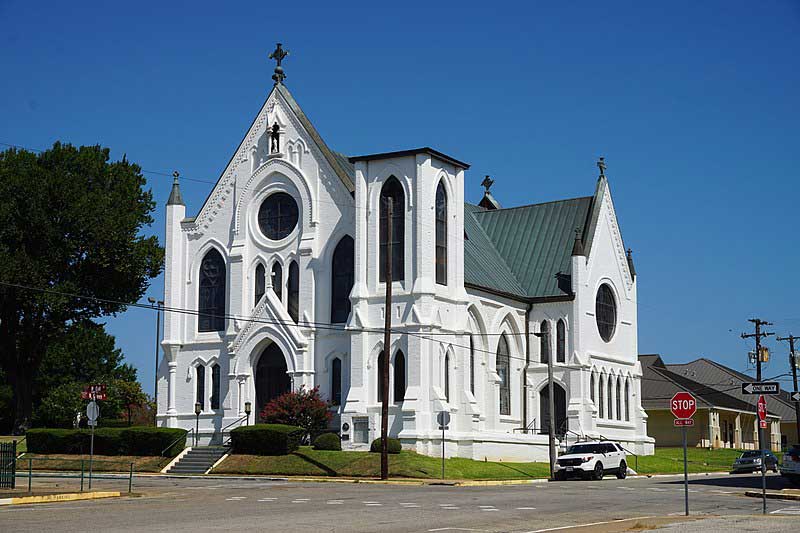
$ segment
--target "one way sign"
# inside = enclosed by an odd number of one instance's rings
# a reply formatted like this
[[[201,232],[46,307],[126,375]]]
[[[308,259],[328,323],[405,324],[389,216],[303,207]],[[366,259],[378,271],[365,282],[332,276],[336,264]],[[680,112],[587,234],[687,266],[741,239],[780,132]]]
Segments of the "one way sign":
[[[763,382],[759,383],[755,382],[742,382],[742,394],[751,395],[757,394],[758,395],[776,395],[780,393],[780,386],[779,382]]]
[[[793,401],[800,402],[800,392],[794,392],[791,396],[791,397]]]

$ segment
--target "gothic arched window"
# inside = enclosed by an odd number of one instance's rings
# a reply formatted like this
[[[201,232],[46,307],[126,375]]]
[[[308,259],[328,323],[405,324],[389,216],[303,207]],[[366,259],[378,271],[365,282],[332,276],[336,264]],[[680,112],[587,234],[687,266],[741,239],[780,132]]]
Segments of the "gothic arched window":
[[[266,272],[265,268],[263,264],[259,263],[255,270],[255,281],[254,279],[255,293],[254,291],[255,299],[254,306],[258,304],[264,295],[266,291]]]
[[[287,285],[288,299],[287,306],[289,315],[297,324],[299,317],[299,268],[296,261],[292,261],[289,266]]]
[[[622,420],[622,411],[621,407],[622,397],[622,379],[620,376],[616,381],[616,403],[615,401],[616,409],[616,420]]]
[[[220,368],[219,364],[214,364],[211,369],[212,387],[211,397],[210,401],[210,405],[211,409],[220,409],[220,389],[221,385],[220,378]]]
[[[612,377],[610,374],[608,377],[606,392],[607,392],[607,419],[613,419],[613,384]]]
[[[332,257],[331,318],[331,323],[346,323],[351,310],[351,302],[349,297],[354,283],[354,239],[347,234],[340,240],[335,249]]]
[[[549,337],[550,333],[549,322],[545,320],[541,322],[540,333],[540,363],[548,363],[550,358],[550,339]]]
[[[475,393],[475,368],[474,345],[474,340],[473,335],[470,335],[469,342],[469,374],[470,384],[469,382],[470,392],[474,395]]]
[[[502,334],[499,341],[496,356],[496,371],[500,379],[500,388],[499,409],[500,415],[511,415],[510,398],[511,394],[510,381],[510,362],[509,349],[505,334]]]
[[[446,354],[444,360],[444,389],[445,399],[448,403],[450,400],[450,363],[449,354]]]
[[[200,266],[199,277],[198,312],[198,332],[221,331],[225,329],[225,315],[226,270],[224,258],[216,249],[211,249],[204,257]]]
[[[406,389],[406,371],[405,358],[402,351],[398,350],[395,356],[394,367],[394,402],[397,403],[403,402]]]
[[[609,342],[613,336],[615,331],[617,319],[617,310],[615,298],[612,290],[608,284],[604,284],[599,287],[596,297],[596,307],[595,312],[597,325],[600,336],[605,342]]]
[[[596,402],[596,396],[595,389],[596,383],[595,374],[593,371],[590,376],[590,397],[592,402]]]
[[[566,327],[564,319],[559,319],[557,323],[557,342],[556,346],[557,350],[557,354],[556,361],[560,363],[566,363]]]
[[[273,290],[276,295],[278,300],[282,302],[282,293],[283,279],[282,268],[281,264],[277,260],[273,264],[271,275],[272,279],[272,286]]]
[[[444,184],[441,180],[436,191],[435,215],[436,227],[435,261],[436,277],[436,284],[447,285],[447,253],[448,249],[447,244],[447,196]]]
[[[200,411],[204,410],[205,404],[205,367],[199,364],[196,368],[196,396],[195,401],[200,404]]]
[[[391,203],[393,212],[391,221],[392,233],[392,281],[404,281],[404,243],[405,201],[403,189],[399,181],[393,175],[384,183],[380,197],[380,219],[379,238],[380,242],[379,265],[380,278],[381,282],[386,282],[386,259],[388,250],[387,233],[388,229],[387,222],[387,204]]]
[[[341,359],[337,357],[332,360],[331,367],[331,404],[337,406],[341,404],[342,383],[341,368]]]
[[[604,403],[606,381],[602,373],[599,378],[598,389],[598,402],[599,418],[605,418],[605,401]]]
[[[630,421],[630,379],[626,379],[625,386],[624,398],[625,406],[624,404],[625,417],[625,421]]]

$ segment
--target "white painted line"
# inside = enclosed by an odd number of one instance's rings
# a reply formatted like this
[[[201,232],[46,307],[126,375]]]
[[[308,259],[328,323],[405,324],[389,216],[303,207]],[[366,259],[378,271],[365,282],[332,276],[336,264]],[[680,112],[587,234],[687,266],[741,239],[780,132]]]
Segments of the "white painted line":
[[[373,504],[378,503],[380,502],[372,501],[362,501],[363,504]]]
[[[418,505],[417,503],[413,502],[399,502],[399,505]]]
[[[800,515],[800,507],[796,507],[792,508],[787,508],[776,510],[769,513],[771,514],[781,514]]]
[[[533,507],[518,507],[515,509],[520,510],[534,510],[537,508]]]
[[[649,487],[651,488],[647,488],[647,490],[659,492],[667,492],[667,489],[661,488]]]
[[[641,516],[643,517],[638,517],[623,519],[591,523],[583,524],[579,524],[534,530],[525,533],[541,533],[575,528],[586,527],[608,524],[626,521],[630,521],[646,519],[653,518],[653,516]]]
[[[258,500],[259,501],[275,501],[278,499],[274,497],[266,497]]]
[[[369,503],[364,505],[368,506],[381,506],[384,504],[378,503]]]
[[[496,506],[490,505],[479,505],[479,508],[493,508]]]
[[[293,500],[291,503],[297,504],[298,503],[302,504],[304,503],[308,503],[308,500]]]
[[[301,501],[303,502],[310,501],[310,499],[306,498],[295,498],[294,501]]]
[[[499,509],[495,508],[484,508],[480,510],[483,511],[499,511]]]
[[[234,497],[226,498],[226,501],[237,501],[246,499],[248,497],[244,497],[240,496],[238,497]]]
[[[428,532],[451,531],[486,531],[488,530],[474,529],[468,528],[448,527],[445,527],[441,528],[429,529]]]

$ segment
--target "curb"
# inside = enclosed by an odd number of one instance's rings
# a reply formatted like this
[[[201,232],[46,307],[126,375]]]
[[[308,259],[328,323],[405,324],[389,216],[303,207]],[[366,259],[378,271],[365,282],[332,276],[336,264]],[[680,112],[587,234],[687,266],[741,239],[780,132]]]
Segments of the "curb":
[[[800,493],[795,494],[793,493],[789,494],[785,493],[771,492],[766,492],[766,498],[769,499],[787,500],[794,501],[800,501]],[[762,498],[762,491],[746,491],[745,496],[751,497]]]
[[[117,491],[107,491],[103,492],[68,493],[34,496],[25,496],[6,498],[0,498],[0,506],[5,505],[32,504],[39,503],[46,503],[63,502],[117,497],[121,496],[121,492]]]

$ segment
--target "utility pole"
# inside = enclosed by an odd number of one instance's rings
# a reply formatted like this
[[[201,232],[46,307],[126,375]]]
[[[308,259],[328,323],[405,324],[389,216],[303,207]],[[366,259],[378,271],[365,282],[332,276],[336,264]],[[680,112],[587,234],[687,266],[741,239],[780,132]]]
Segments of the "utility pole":
[[[800,338],[794,336],[790,334],[788,337],[776,337],[776,340],[784,342],[788,340],[790,349],[789,358],[792,373],[795,397],[798,393],[798,380],[797,376],[798,356],[797,352],[795,350],[795,340],[800,340]],[[800,401],[794,400],[794,404],[796,420],[797,442],[800,446]]]
[[[147,301],[153,306],[157,306],[157,323],[155,345],[154,383],[154,394],[153,396],[157,411],[158,405],[157,401],[158,369],[159,354],[160,340],[161,311],[165,301],[157,300],[150,296]],[[157,412],[154,417],[154,426],[157,426]]]
[[[385,262],[385,320],[383,350],[384,357],[381,371],[383,392],[381,412],[381,480],[388,480],[388,422],[389,392],[389,367],[391,332],[392,278],[392,228],[393,208],[392,197],[386,197],[386,234],[387,250]]]
[[[762,370],[761,339],[775,334],[772,332],[764,332],[761,330],[762,326],[769,326],[773,324],[757,318],[747,320],[755,325],[755,333],[751,334],[742,333],[741,337],[744,339],[751,338],[755,338],[757,374],[756,379],[759,384],[762,380]],[[762,496],[762,514],[766,514],[766,482],[765,478],[766,472],[766,467],[764,453],[764,431],[759,421],[758,430],[758,438],[761,457]]]
[[[553,366],[552,355],[550,352],[550,341],[548,333],[540,331],[534,334],[548,345],[547,353],[548,357],[547,361],[548,375],[548,415],[549,413],[548,427],[549,457],[550,479],[554,480],[554,469],[557,456],[555,441],[554,385],[553,374]]]

